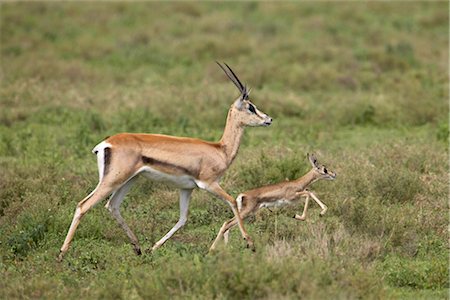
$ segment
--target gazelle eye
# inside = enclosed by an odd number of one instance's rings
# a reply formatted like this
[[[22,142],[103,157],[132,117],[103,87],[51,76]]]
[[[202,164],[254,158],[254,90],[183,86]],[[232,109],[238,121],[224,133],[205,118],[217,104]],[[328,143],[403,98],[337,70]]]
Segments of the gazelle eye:
[[[254,114],[256,114],[256,110],[255,107],[251,104],[249,104],[248,110]]]
[[[325,169],[325,166],[323,170],[326,175],[328,172],[326,168]]]

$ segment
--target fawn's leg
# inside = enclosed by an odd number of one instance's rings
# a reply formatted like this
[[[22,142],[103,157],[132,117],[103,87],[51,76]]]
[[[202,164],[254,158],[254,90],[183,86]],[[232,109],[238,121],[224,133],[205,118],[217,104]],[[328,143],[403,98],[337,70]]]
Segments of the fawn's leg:
[[[306,212],[308,208],[309,203],[309,199],[310,197],[307,193],[306,197],[304,209],[302,214],[300,217],[297,213],[294,217],[295,219],[303,221],[306,219]]]
[[[317,204],[321,207],[322,211],[320,212],[320,216],[323,216],[326,212],[328,209],[326,205],[320,201],[317,197],[313,192],[309,192],[310,195]]]

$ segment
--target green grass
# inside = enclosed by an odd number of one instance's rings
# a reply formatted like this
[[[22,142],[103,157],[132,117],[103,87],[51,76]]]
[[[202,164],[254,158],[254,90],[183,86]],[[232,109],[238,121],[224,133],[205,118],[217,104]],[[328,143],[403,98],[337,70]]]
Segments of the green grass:
[[[0,13],[1,86],[0,100],[0,298],[91,298],[139,299],[179,298],[356,299],[446,299],[449,287],[448,248],[448,62],[448,2],[365,3],[211,3],[175,2],[171,3],[2,3]],[[206,253],[222,223],[233,215],[228,207],[205,192],[195,191],[187,225],[155,253],[136,257],[123,231],[100,204],[84,217],[63,263],[55,262],[77,203],[97,185],[96,161],[90,150],[105,137],[120,132],[149,132],[219,140],[224,126],[227,110],[238,93],[213,61],[226,61],[252,89],[251,99],[260,109],[275,118],[271,128],[247,128],[238,157],[221,182],[224,188],[234,196],[247,189],[301,176],[309,169],[305,153],[312,152],[338,176],[335,182],[318,182],[312,188],[329,207],[327,214],[319,219],[317,206],[312,206],[304,223],[291,218],[302,206],[260,212],[245,224],[257,247],[257,253],[247,251],[237,229],[231,233],[229,247],[221,247],[215,255]],[[146,249],[165,234],[179,218],[177,191],[141,178],[121,206],[123,215]]]

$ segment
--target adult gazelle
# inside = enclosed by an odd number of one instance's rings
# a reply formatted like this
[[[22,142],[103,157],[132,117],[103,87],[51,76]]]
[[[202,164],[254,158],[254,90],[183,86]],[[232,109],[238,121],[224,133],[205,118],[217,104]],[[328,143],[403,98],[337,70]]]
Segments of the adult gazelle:
[[[247,233],[240,217],[235,199],[222,189],[219,183],[220,179],[236,157],[244,130],[245,126],[269,126],[272,122],[272,118],[259,110],[249,99],[249,90],[241,82],[228,65],[218,64],[240,91],[240,97],[234,101],[229,110],[223,135],[219,142],[210,142],[192,138],[152,134],[121,133],[107,138],[96,146],[93,151],[97,156],[99,175],[99,182],[97,186],[88,196],[78,203],[73,219],[64,242],[61,248],[58,259],[61,260],[67,251],[82,217],[96,204],[112,194],[106,206],[127,234],[137,255],[141,254],[139,242],[136,236],[126,223],[120,213],[119,207],[137,175],[142,174],[152,180],[166,183],[180,189],[180,219],[167,234],[154,244],[152,250],[156,249],[166,242],[187,220],[190,199],[192,191],[197,188],[207,191],[230,205],[236,219],[242,235],[246,241],[248,247],[253,248],[253,241]]]

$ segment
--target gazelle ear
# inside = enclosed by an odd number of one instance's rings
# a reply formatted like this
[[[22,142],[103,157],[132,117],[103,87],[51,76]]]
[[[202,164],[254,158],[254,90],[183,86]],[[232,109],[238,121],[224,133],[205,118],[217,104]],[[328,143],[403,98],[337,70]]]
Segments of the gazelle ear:
[[[241,110],[244,102],[242,97],[240,97],[234,102],[234,106],[238,109]]]
[[[317,159],[314,154],[309,154],[308,152],[307,156],[309,161],[312,166],[313,167],[317,168],[318,167],[317,163]]]

